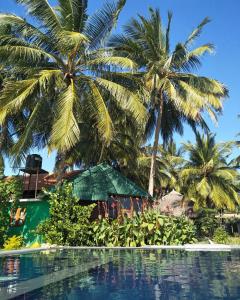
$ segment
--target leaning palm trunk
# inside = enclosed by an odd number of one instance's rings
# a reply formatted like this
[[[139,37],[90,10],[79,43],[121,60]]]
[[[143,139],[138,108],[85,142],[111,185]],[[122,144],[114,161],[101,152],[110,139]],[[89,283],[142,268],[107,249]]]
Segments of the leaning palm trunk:
[[[149,184],[148,191],[151,196],[153,196],[155,179],[156,169],[156,161],[158,146],[159,142],[159,138],[161,126],[162,117],[163,105],[163,101],[162,94],[160,91],[160,102],[158,114],[157,118],[157,122],[155,130],[154,140],[152,152],[151,161],[151,165],[149,179]]]

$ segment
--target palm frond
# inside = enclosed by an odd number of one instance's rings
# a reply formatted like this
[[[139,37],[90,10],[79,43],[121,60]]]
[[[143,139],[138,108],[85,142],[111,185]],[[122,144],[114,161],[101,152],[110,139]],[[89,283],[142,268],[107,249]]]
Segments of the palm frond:
[[[131,59],[124,57],[111,56],[107,57],[101,57],[90,60],[87,63],[87,65],[92,66],[100,66],[104,65],[109,66],[114,66],[127,70],[133,70],[137,68],[137,66],[135,62],[134,63]]]
[[[10,82],[10,81],[6,83],[2,92],[1,91],[0,102],[1,107],[0,116],[0,123],[2,124],[5,120],[7,115],[11,113],[15,110],[20,110],[25,103],[26,101],[30,100],[33,95],[37,93],[38,89],[38,80],[37,78],[35,79],[31,79],[20,81],[14,82]]]
[[[96,110],[94,113],[94,116],[97,120],[97,127],[100,134],[106,144],[109,145],[113,135],[113,124],[104,100],[96,85],[95,85],[93,81],[89,81],[89,85],[91,89],[93,95],[92,100],[93,98],[93,105]]]
[[[17,161],[21,160],[21,156],[25,153],[31,148],[32,136],[34,132],[34,128],[36,131],[36,123],[38,122],[39,118],[39,114],[43,114],[44,112],[42,108],[43,100],[40,100],[35,107],[32,112],[29,118],[24,131],[23,132],[20,137],[11,150],[11,154],[13,155],[13,163],[15,164],[14,160],[15,161]]]
[[[97,11],[89,18],[87,22],[84,30],[84,34],[89,38],[90,43],[89,45],[89,49],[94,49],[98,47],[99,45],[103,45],[107,38],[111,32],[117,21],[120,13],[124,6],[126,2],[126,0],[119,0],[115,3],[113,2],[105,3],[103,7]]]
[[[50,54],[40,49],[35,48],[28,46],[16,45],[6,45],[4,46],[0,46],[0,62],[3,64],[17,64],[19,60],[34,64],[37,63],[51,59],[51,60],[55,61],[55,58]]]
[[[196,39],[201,33],[204,26],[210,22],[210,19],[206,17],[207,18],[204,18],[202,22],[198,25],[196,29],[194,29],[187,39],[185,43],[185,46],[187,46],[191,44]]]
[[[0,26],[10,26],[12,32],[8,32],[8,36],[13,34],[23,38],[37,46],[47,51],[56,51],[56,46],[52,38],[48,37],[48,35],[44,34],[41,30],[29,23],[24,19],[18,16],[11,14],[0,13]]]
[[[168,20],[166,32],[166,52],[169,53],[170,49],[170,30],[171,26],[172,16],[173,15],[172,12],[169,11],[168,14]]]
[[[138,94],[132,92],[120,85],[102,78],[97,77],[96,79],[95,77],[95,83],[96,81],[97,85],[103,88],[109,92],[111,96],[115,99],[122,108],[131,112],[133,116],[139,123],[140,125],[146,118],[146,110]]]
[[[55,121],[54,125],[52,129],[50,141],[50,150],[57,149],[62,152],[66,151],[72,147],[77,143],[79,139],[80,131],[78,126],[77,121],[74,115],[74,107],[79,98],[75,84],[71,78],[71,84],[59,95],[56,114]]]
[[[29,15],[31,15],[41,22],[47,30],[50,30],[57,31],[61,29],[61,26],[59,18],[57,14],[51,6],[48,1],[49,0],[16,0],[17,3],[22,4],[26,7]]]

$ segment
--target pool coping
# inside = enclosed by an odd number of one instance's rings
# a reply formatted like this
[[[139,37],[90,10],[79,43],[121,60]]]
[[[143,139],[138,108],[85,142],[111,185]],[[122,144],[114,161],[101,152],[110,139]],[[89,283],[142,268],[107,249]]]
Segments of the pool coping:
[[[166,249],[173,250],[198,251],[223,251],[240,250],[240,245],[234,245],[214,244],[187,244],[183,245],[177,245],[173,246],[165,245],[157,246],[157,245],[137,247],[116,247],[90,246],[92,247],[86,246],[51,246],[35,248],[28,248],[17,250],[0,250],[0,256],[7,256],[14,255],[25,254],[43,251],[62,250],[66,249],[93,250],[158,250],[162,250]]]

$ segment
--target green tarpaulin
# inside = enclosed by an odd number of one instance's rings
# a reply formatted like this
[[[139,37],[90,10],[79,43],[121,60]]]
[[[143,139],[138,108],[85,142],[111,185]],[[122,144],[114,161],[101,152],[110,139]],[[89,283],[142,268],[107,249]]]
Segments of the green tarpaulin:
[[[74,195],[78,197],[80,200],[97,201],[106,201],[109,199],[109,195],[116,195],[138,197],[143,197],[147,198],[149,197],[148,193],[134,183],[112,167],[105,163],[102,163],[87,170],[82,173],[76,177],[73,181],[73,189]]]

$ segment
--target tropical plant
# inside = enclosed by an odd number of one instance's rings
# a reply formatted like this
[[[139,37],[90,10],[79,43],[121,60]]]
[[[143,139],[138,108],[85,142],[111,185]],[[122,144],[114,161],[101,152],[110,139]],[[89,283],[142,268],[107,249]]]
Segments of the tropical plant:
[[[22,182],[19,178],[13,177],[7,180],[0,180],[0,247],[2,246],[7,235],[10,225],[10,218],[9,211],[14,212],[16,208],[19,199],[21,198],[23,189]]]
[[[180,192],[182,185],[182,181],[180,175],[181,168],[183,167],[185,160],[183,157],[183,150],[181,147],[177,150],[176,144],[172,140],[167,143],[163,145],[159,145],[156,158],[155,190],[154,191],[156,197],[160,197],[164,194],[169,192],[174,189]],[[133,147],[133,149],[136,149],[134,153],[134,159],[132,159],[131,164],[129,163],[121,168],[121,171],[128,177],[140,185],[145,189],[147,189],[149,179],[149,175],[151,163],[152,146],[146,146],[144,147],[138,147],[140,148]]]
[[[230,154],[234,143],[230,142],[220,143],[219,144],[215,142],[215,136],[211,134],[203,135],[196,133],[196,144],[186,143],[183,146],[189,156],[188,160],[180,174],[184,182],[182,191],[185,197],[194,201],[196,207],[206,207],[227,208],[230,210],[234,210],[235,206],[240,203],[237,184],[238,184],[238,173],[235,168],[228,165],[226,159]]]
[[[14,236],[8,238],[4,243],[4,250],[15,250],[20,249],[23,245],[23,238],[22,236],[18,236],[14,235]]]
[[[18,80],[6,79],[0,97],[0,123],[4,123],[7,117],[14,116],[16,112],[20,112],[25,120],[25,127],[12,151],[16,157],[31,147],[43,147],[47,145],[50,150],[56,149],[61,157],[62,164],[59,168],[63,168],[66,152],[79,142],[81,135],[81,130],[86,123],[97,129],[97,133],[102,144],[108,146],[114,135],[113,123],[107,107],[114,101],[122,113],[129,112],[134,120],[142,122],[145,117],[145,108],[140,97],[139,90],[132,90],[128,85],[130,76],[136,65],[130,58],[114,56],[112,51],[104,48],[104,43],[117,21],[119,15],[125,3],[125,0],[107,3],[90,17],[87,13],[87,0],[57,0],[57,7],[52,7],[47,0],[15,0],[26,7],[28,15],[36,20],[35,25],[31,24],[27,20],[11,14],[0,14],[0,28],[11,24],[10,33],[0,36],[0,62],[8,71],[20,73]],[[120,84],[116,78],[120,78],[123,83],[125,78],[126,84]]]
[[[95,204],[84,206],[79,205],[79,199],[73,196],[73,191],[71,183],[65,183],[54,191],[47,193],[50,200],[50,217],[38,226],[36,232],[42,235],[46,241],[52,244],[76,246],[128,246],[135,247],[147,245],[178,244],[190,243],[195,241],[196,229],[192,221],[184,217],[179,218],[175,218],[164,216],[153,210],[149,209],[140,214],[134,214],[132,218],[125,217],[114,219],[103,218],[92,220]]]
[[[204,26],[210,21],[206,18],[194,29],[185,42],[177,44],[172,52],[170,44],[170,31],[172,16],[171,12],[168,15],[168,23],[165,31],[163,28],[159,10],[154,10],[150,7],[150,17],[146,18],[140,15],[138,19],[132,19],[128,24],[124,26],[124,33],[111,38],[109,45],[115,48],[116,52],[125,57],[130,58],[138,64],[139,68],[139,72],[138,76],[143,78],[145,85],[151,96],[148,107],[149,115],[149,119],[146,129],[149,137],[154,131],[154,139],[152,153],[149,181],[149,193],[153,196],[154,184],[154,180],[156,172],[156,161],[160,132],[165,140],[168,140],[172,135],[174,131],[183,132],[182,122],[186,121],[195,128],[196,123],[206,127],[201,114],[203,110],[207,111],[212,118],[216,121],[216,112],[220,112],[222,108],[222,103],[221,99],[226,95],[226,88],[220,83],[213,79],[196,75],[189,72],[200,66],[200,58],[205,54],[213,51],[213,44],[205,44],[193,50],[191,46],[200,34]]]
[[[180,174],[181,170],[185,163],[184,152],[182,147],[178,148],[177,149],[176,143],[172,140],[162,146],[159,146],[159,152],[158,156],[160,156],[160,158],[164,163],[165,167],[165,171],[168,175],[168,177],[161,177],[161,180],[160,185],[163,190],[164,188],[165,193],[167,193],[173,190],[180,192],[182,188],[183,183]],[[158,169],[156,169],[156,173],[158,173]]]
[[[120,224],[118,220],[111,220],[105,219],[101,220],[97,220],[92,224],[94,245],[101,246],[119,246],[136,247],[148,245],[178,245],[188,243],[192,243],[196,241],[196,232],[195,227],[192,222],[186,218],[174,218],[160,215],[158,212],[151,210],[147,210],[143,214],[135,215],[131,218],[124,218]]]
[[[212,238],[213,235],[216,229],[218,228],[220,224],[220,220],[217,218],[216,217],[216,210],[201,209],[201,210],[197,212],[197,217],[194,221],[195,227],[196,225],[197,233],[198,237],[202,238],[207,237]]]
[[[63,245],[68,245],[72,246],[79,245],[87,245],[90,227],[90,218],[93,210],[95,206],[95,204],[88,206],[83,206],[79,205],[79,199],[73,195],[72,186],[70,183],[64,183],[63,185],[58,187],[54,192],[46,192],[47,196],[48,195],[50,207],[49,213],[50,215],[48,219],[41,223],[38,227],[36,232],[44,237],[46,241],[52,244]]]
[[[222,227],[218,227],[215,231],[213,237],[214,242],[222,244],[226,244],[228,242],[229,238],[229,236],[225,229]]]

